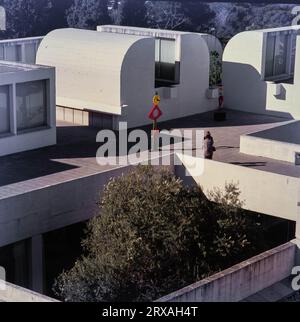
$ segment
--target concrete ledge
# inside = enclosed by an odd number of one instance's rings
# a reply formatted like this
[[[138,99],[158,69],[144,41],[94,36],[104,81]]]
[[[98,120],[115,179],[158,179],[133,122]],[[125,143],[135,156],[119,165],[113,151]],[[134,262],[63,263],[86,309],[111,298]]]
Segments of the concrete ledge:
[[[250,155],[265,157],[281,161],[289,162],[294,164],[296,163],[296,153],[300,153],[300,139],[298,134],[300,130],[300,121],[293,121],[286,124],[261,131],[240,136],[240,152]],[[297,160],[299,163],[300,159]]]
[[[263,157],[271,158],[276,160],[289,162],[295,164],[295,154],[300,152],[300,145],[291,143],[277,141],[275,140],[256,137],[249,135],[242,135],[240,138],[240,152],[245,154]]]
[[[240,301],[290,276],[292,269],[295,265],[296,259],[296,245],[290,242],[270,250],[232,267],[186,287],[159,299],[157,302],[235,302]]]
[[[24,288],[11,284],[7,282],[1,282],[1,284],[4,283],[4,290],[0,290],[0,302],[60,302],[56,300],[45,296]]]
[[[240,200],[244,202],[243,208],[249,210],[289,220],[297,221],[297,216],[298,208],[297,204],[299,200],[299,187],[300,182],[298,177],[293,177],[260,170],[242,166],[237,166],[233,164],[225,163],[212,160],[203,159],[177,153],[177,155],[182,162],[184,166],[176,166],[176,173],[182,180],[186,181],[185,171],[187,171],[196,183],[201,186],[205,194],[217,188],[224,190],[225,184],[230,183],[237,184],[241,192]],[[280,202],[278,202],[278,196],[280,196]]]
[[[47,128],[42,128],[39,130],[34,131],[17,135],[11,135],[0,139],[0,156],[3,156],[20,152],[32,150],[44,147],[49,146],[55,145],[57,141],[56,136],[56,127]]]
[[[57,121],[63,121],[83,126],[92,126],[97,127],[100,129],[113,129],[113,116],[108,114],[103,113],[99,113],[91,111],[75,109],[61,106],[57,106],[56,111],[56,117]]]

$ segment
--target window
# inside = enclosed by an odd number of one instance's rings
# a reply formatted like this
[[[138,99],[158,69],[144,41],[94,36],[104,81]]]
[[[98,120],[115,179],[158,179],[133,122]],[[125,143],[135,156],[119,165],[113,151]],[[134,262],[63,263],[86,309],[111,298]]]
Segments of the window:
[[[155,58],[155,65],[156,69],[155,71],[156,77],[155,75],[157,81],[163,81],[173,83],[179,83],[179,62],[176,62],[175,51],[175,40],[171,39],[156,39]]]
[[[36,58],[36,53],[37,49],[36,48],[36,44],[34,43],[30,43],[25,45],[25,57],[24,61],[28,64],[35,64]]]
[[[10,106],[9,91],[9,87],[10,86],[6,85],[4,86],[0,86],[0,134],[9,133],[10,131]]]
[[[5,47],[5,60],[10,61],[17,62],[21,62],[22,60],[22,46],[20,45],[9,45]]]
[[[291,36],[291,73],[294,75],[295,66],[296,52],[297,34],[295,33],[294,33]]]
[[[5,59],[4,50],[4,45],[0,45],[0,60],[4,60]]]
[[[293,78],[295,63],[296,36],[294,33],[280,32],[278,33],[269,33],[267,36],[266,50],[265,63],[265,79],[274,80],[281,80]]]
[[[37,81],[17,84],[16,90],[17,120],[17,130],[20,131],[32,129],[45,126],[47,125],[47,104],[46,85],[46,81]]]

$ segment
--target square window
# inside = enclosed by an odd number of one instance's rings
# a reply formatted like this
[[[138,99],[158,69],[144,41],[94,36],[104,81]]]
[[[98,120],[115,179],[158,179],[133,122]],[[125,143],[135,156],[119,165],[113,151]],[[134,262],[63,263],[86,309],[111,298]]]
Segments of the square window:
[[[10,133],[10,108],[9,87],[10,86],[6,85],[4,86],[0,86],[0,134]]]
[[[17,84],[16,88],[17,126],[17,130],[20,131],[28,130],[37,128],[47,126],[47,96],[46,92],[47,88],[45,79],[41,81],[36,81]]]

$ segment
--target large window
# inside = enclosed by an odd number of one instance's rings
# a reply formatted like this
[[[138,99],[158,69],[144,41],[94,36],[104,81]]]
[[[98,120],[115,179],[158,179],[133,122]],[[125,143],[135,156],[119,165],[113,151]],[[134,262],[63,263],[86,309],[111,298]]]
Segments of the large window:
[[[0,60],[4,60],[5,58],[4,49],[4,45],[0,45]]]
[[[269,33],[267,36],[266,50],[265,63],[265,79],[270,80],[280,80],[289,79],[293,77],[294,73],[295,59],[296,37],[295,33],[282,32],[277,33]]]
[[[6,56],[5,60],[10,61],[17,62],[21,62],[22,60],[22,46],[17,44],[18,45],[9,45],[5,47],[5,56]]]
[[[46,85],[46,81],[36,81],[32,82],[28,82],[19,84],[18,83],[16,88],[17,102],[17,130],[20,131],[38,128],[38,127],[42,127],[47,125],[47,104]]]
[[[175,83],[179,83],[179,62],[176,62],[175,49],[175,40],[171,39],[161,39],[157,38],[156,41],[156,45],[155,64],[156,70],[155,72],[157,81]]]
[[[7,86],[0,86],[0,134],[2,134],[10,132],[10,107],[9,90],[9,86],[5,85]]]

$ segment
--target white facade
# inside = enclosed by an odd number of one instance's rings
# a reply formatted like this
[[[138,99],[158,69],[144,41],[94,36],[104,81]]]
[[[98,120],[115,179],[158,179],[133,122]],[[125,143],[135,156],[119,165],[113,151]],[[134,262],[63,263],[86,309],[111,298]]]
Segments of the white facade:
[[[300,97],[300,39],[298,35],[300,34],[300,26],[290,26],[281,28],[242,32],[231,39],[225,49],[223,57],[223,78],[225,106],[229,108],[244,111],[263,114],[273,114],[300,119],[300,113],[299,105]]]
[[[57,105],[74,109],[104,113],[113,115],[115,129],[120,121],[127,121],[130,128],[151,123],[147,115],[152,107],[152,98],[157,90],[161,96],[161,108],[163,115],[160,121],[172,119],[205,112],[217,108],[217,97],[208,99],[210,53],[205,37],[200,34],[174,32],[170,31],[156,31],[160,36],[150,35],[143,36],[113,32],[102,32],[72,29],[60,29],[49,33],[43,40],[38,50],[37,57],[38,64],[56,67],[56,73]]]
[[[24,63],[27,64],[35,64],[36,58],[36,53],[40,43],[44,37],[32,37],[30,38],[11,39],[5,40],[0,40],[0,60]]]
[[[56,144],[55,100],[55,73],[54,68],[5,62],[1,61],[0,66],[0,156]]]
[[[138,36],[142,36],[166,39],[176,39],[179,43],[181,35],[191,34],[195,35],[196,34],[200,36],[205,40],[210,52],[216,51],[219,55],[221,60],[223,54],[223,50],[221,42],[214,36],[209,34],[201,33],[194,33],[169,30],[155,29],[124,26],[112,25],[101,25],[96,27],[99,32],[108,32],[113,33],[134,35]]]

